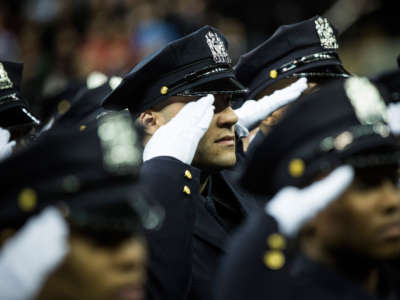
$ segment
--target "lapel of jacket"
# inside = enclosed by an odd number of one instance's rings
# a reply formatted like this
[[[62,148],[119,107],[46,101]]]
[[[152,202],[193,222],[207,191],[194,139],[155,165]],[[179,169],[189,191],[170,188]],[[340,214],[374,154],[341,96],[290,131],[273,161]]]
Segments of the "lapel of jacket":
[[[239,178],[241,173],[241,169],[243,165],[243,161],[239,160],[237,164],[234,168],[230,169],[226,169],[220,172],[223,179],[234,195],[238,201],[242,209],[246,216],[246,217],[253,211],[260,209],[259,200],[254,196],[242,190],[239,186],[237,182]]]
[[[206,207],[204,198],[200,195],[198,198],[194,199],[195,203],[196,211],[196,219],[194,229],[194,235],[199,238],[207,242],[217,248],[223,252],[226,252],[226,248],[225,244],[228,237],[228,233],[225,230],[219,223],[217,218],[211,210]]]

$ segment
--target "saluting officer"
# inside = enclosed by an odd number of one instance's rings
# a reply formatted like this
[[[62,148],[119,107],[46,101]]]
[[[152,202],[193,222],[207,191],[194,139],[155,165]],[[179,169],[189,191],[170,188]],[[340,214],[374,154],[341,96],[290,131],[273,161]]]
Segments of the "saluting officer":
[[[218,281],[217,299],[394,299],[399,299],[400,293],[397,280],[388,270],[392,267],[388,261],[400,258],[400,202],[399,189],[397,185],[400,149],[387,124],[387,112],[384,100],[376,87],[366,78],[352,77],[343,82],[335,83],[305,97],[295,104],[257,147],[242,178],[243,185],[253,192],[272,197],[265,205],[265,210],[253,218],[242,228],[230,246],[231,251],[222,265]],[[295,239],[298,250],[295,259],[287,262],[288,239]]]
[[[145,299],[147,252],[143,229],[154,229],[162,219],[157,210],[144,198],[137,184],[142,148],[140,138],[128,116],[115,113],[95,122],[82,131],[77,128],[58,128],[44,133],[26,149],[17,153],[0,164],[0,178],[2,182],[0,212],[0,299],[72,299],[104,300],[121,299]]]
[[[210,299],[216,270],[221,256],[226,253],[226,240],[233,230],[241,223],[251,210],[257,207],[256,200],[240,190],[232,183],[237,171],[229,170],[239,163],[242,158],[236,155],[236,140],[234,126],[238,119],[231,107],[231,98],[236,95],[243,95],[247,90],[237,81],[231,66],[231,60],[227,52],[227,42],[223,35],[213,27],[205,26],[197,31],[171,43],[143,60],[130,72],[104,102],[106,108],[121,109],[128,108],[133,116],[144,126],[146,146],[144,151],[142,172],[152,188],[151,192],[166,208],[167,212],[164,229],[149,237],[150,253],[150,285],[149,292],[154,299]],[[164,184],[165,178],[176,182],[168,187]]]
[[[242,125],[253,131],[251,136],[260,129],[265,134],[280,118],[290,103],[297,99],[297,97],[291,99],[272,102],[269,96],[278,90],[291,85],[300,78],[307,78],[307,88],[303,93],[309,93],[316,89],[318,85],[324,84],[332,81],[345,79],[351,75],[343,67],[337,51],[339,45],[336,31],[326,18],[316,16],[307,20],[293,24],[280,26],[272,36],[254,49],[242,55],[235,67],[235,73],[239,81],[250,89],[245,99],[253,99],[258,101],[248,101],[236,112],[240,118],[242,114],[247,114],[247,110],[250,105],[256,106],[269,105],[271,110],[267,116],[259,115],[256,122],[246,122]],[[248,139],[244,141],[244,145],[248,144]]]

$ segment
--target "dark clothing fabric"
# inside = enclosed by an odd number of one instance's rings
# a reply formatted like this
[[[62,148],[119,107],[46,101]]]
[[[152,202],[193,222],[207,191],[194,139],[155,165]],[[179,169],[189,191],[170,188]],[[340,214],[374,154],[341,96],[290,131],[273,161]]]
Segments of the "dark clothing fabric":
[[[169,157],[158,157],[145,162],[142,167],[140,176],[146,191],[146,196],[159,202],[165,208],[165,219],[163,225],[159,230],[146,233],[148,243],[150,260],[149,265],[147,293],[147,299],[152,300],[178,300],[186,298],[191,281],[193,242],[192,236],[195,220],[195,195],[199,192],[200,174],[198,170]],[[190,196],[183,192],[184,186],[188,186],[191,192]],[[192,179],[183,176],[188,169],[191,173]]]
[[[215,300],[272,299],[329,299],[347,299],[351,300],[358,299],[375,300],[380,299],[391,300],[400,299],[399,294],[394,291],[395,287],[386,289],[387,293],[379,298],[368,293],[356,284],[324,266],[300,255],[291,264],[285,264],[276,269],[271,268],[266,259],[266,254],[272,251],[267,241],[270,236],[278,233],[278,226],[274,219],[263,212],[259,213],[251,217],[235,236],[227,248],[229,254],[223,259],[216,282],[217,288]],[[287,251],[279,252],[287,258]]]
[[[207,300],[212,299],[213,289],[215,289],[215,276],[221,259],[227,252],[226,244],[233,231],[238,228],[249,214],[253,211],[259,209],[256,199],[238,188],[236,184],[236,178],[238,178],[239,167],[243,162],[243,157],[238,156],[238,162],[236,167],[231,169],[227,169],[212,176],[211,181],[211,188],[206,198],[202,195],[198,195],[198,201],[196,201],[196,221],[194,231],[194,238],[192,283],[188,299],[193,300]]]
[[[173,299],[208,300],[212,299],[213,289],[216,274],[220,259],[226,252],[226,243],[231,231],[235,229],[245,218],[252,211],[258,208],[257,202],[248,195],[235,187],[236,169],[226,170],[212,176],[210,188],[204,196],[200,194],[200,170],[168,157],[162,157],[150,160],[144,163],[142,172],[145,184],[149,186],[153,197],[164,205],[166,210],[166,225],[158,232],[148,235],[150,250],[150,274],[148,288],[150,299]],[[191,171],[194,176],[190,181],[183,175],[186,169]],[[182,192],[185,185],[189,186],[191,192],[190,197]]]
[[[243,210],[236,198],[227,184],[224,180],[220,173],[209,177],[207,186],[205,189],[206,191],[202,194],[205,199],[205,205],[206,207],[224,229],[228,233],[235,229],[238,225],[242,223],[246,214]]]

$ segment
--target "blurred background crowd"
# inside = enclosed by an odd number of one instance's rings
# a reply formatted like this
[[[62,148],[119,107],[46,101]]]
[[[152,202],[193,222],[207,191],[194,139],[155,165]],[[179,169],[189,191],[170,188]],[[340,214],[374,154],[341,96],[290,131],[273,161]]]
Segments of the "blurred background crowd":
[[[269,37],[280,25],[298,22],[318,14],[327,17],[341,33],[339,53],[344,65],[349,71],[361,75],[368,75],[392,68],[396,65],[396,56],[400,51],[400,27],[397,22],[398,12],[395,7],[395,1],[379,0],[327,0],[323,1],[289,0],[270,1],[254,0],[221,0],[217,1],[205,0],[1,0],[0,5],[0,59],[24,62],[24,79],[22,89],[30,103],[35,114],[39,116],[43,114],[43,101],[94,71],[99,71],[109,75],[123,75],[145,56],[169,42],[193,31],[206,24],[217,27],[229,40],[231,55],[235,62],[241,54],[251,49]]]

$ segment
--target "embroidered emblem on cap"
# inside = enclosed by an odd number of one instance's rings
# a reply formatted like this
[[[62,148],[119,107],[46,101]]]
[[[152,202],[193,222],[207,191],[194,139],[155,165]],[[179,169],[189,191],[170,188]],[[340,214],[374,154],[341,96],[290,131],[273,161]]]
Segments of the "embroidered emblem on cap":
[[[205,36],[208,45],[210,49],[213,56],[214,61],[217,63],[226,63],[230,64],[231,60],[223,42],[219,36],[216,33],[209,31]]]
[[[8,78],[8,74],[4,67],[2,63],[0,63],[0,90],[11,88],[13,85],[13,84],[9,77]]]
[[[362,125],[370,125],[378,123],[386,123],[387,119],[387,109],[385,103],[380,94],[378,90],[367,78],[357,77],[353,77],[346,80],[344,86],[346,94],[350,101],[355,111],[356,116]]]
[[[315,22],[316,30],[320,39],[321,45],[323,48],[328,49],[338,49],[339,45],[336,39],[336,37],[333,29],[326,18],[319,17]]]
[[[98,134],[102,146],[103,152],[104,167],[111,172],[122,174],[136,174],[139,168],[139,164],[141,163],[141,153],[139,145],[140,142],[137,133],[134,131],[132,122],[130,118],[119,113],[115,114],[110,114],[105,116],[101,119],[101,123],[98,129]]]

